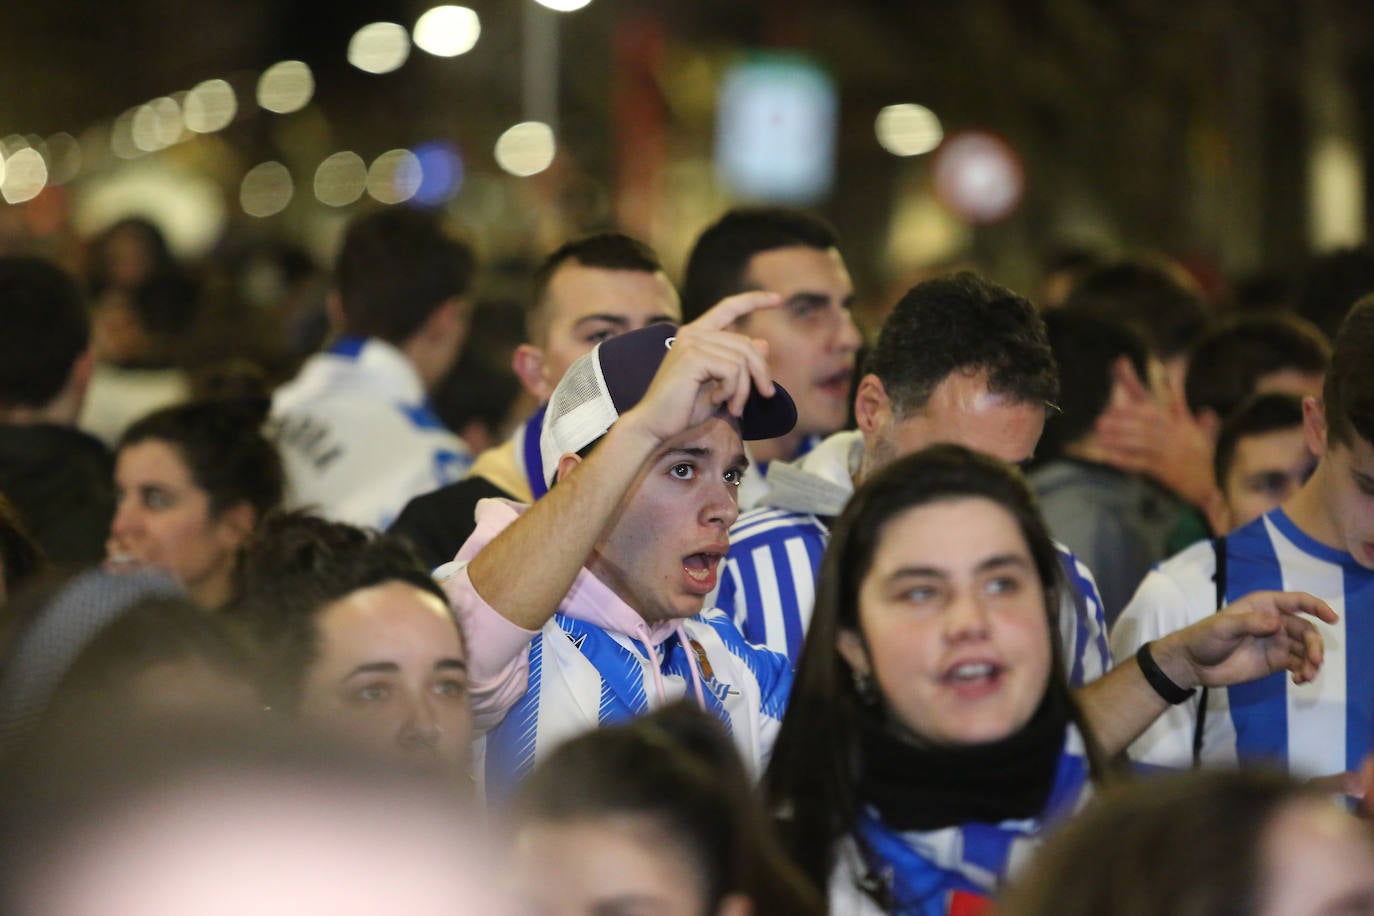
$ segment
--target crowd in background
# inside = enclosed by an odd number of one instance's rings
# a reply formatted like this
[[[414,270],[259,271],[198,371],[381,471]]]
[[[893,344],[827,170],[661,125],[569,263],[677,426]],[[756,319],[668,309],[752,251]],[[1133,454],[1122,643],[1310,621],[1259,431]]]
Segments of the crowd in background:
[[[1358,248],[1314,258],[1299,277],[1211,292],[1164,255],[1062,251],[1048,260],[1040,290],[1014,292],[968,270],[932,275],[855,325],[855,290],[833,227],[803,211],[738,207],[704,228],[677,279],[641,241],[602,231],[497,270],[431,211],[390,207],[355,218],[328,270],[287,246],[200,266],[177,262],[153,223],[130,218],[90,241],[80,274],[36,256],[0,256],[0,911],[22,914],[312,912],[671,914],[830,913],[1092,913],[1374,913],[1374,839],[1363,820],[1374,742],[1374,297],[1374,252]]]

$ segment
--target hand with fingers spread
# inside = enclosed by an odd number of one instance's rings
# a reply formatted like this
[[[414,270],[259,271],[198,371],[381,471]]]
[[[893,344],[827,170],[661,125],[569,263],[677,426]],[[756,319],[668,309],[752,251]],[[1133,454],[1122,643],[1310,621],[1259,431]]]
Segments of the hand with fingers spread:
[[[1095,428],[1098,444],[1105,452],[1109,463],[1123,470],[1149,475],[1206,513],[1215,530],[1220,520],[1213,515],[1220,509],[1220,493],[1213,478],[1212,465],[1213,445],[1206,432],[1189,411],[1182,391],[1170,391],[1166,404],[1142,381],[1129,361],[1123,357],[1113,368],[1113,400],[1097,420]]]
[[[1252,681],[1279,671],[1289,671],[1296,685],[1314,680],[1325,656],[1322,638],[1310,617],[1332,624],[1339,619],[1328,603],[1303,592],[1255,592],[1238,599],[1222,611],[1155,642],[1155,659],[1177,685],[1187,688],[1198,686],[1221,687]]]
[[[620,420],[643,429],[660,443],[707,420],[723,408],[733,417],[741,416],[752,389],[771,397],[775,388],[769,373],[766,343],[728,330],[738,319],[756,310],[777,307],[782,301],[776,293],[746,292],[726,298],[691,323],[680,327],[669,351],[642,400]]]

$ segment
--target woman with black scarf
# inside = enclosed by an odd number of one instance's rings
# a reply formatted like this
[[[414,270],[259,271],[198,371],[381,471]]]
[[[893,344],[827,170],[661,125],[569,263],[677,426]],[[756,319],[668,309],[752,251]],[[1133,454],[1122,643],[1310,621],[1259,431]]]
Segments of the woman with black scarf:
[[[1070,693],[1055,645],[1059,562],[1026,484],[1015,469],[957,446],[937,446],[895,462],[863,485],[836,524],[821,573],[813,619],[791,699],[767,774],[769,800],[791,854],[806,873],[828,886],[831,914],[899,913],[933,916],[977,911],[1037,842],[1042,829],[1079,806],[1104,770],[1095,743]]]

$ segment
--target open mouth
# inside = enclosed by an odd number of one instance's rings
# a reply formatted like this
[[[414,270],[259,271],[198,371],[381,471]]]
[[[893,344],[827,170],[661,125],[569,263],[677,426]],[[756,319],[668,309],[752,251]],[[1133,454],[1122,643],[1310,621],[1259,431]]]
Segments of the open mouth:
[[[956,664],[947,669],[940,679],[942,683],[963,695],[974,697],[996,690],[1005,671],[1004,666],[988,661],[969,661]]]
[[[724,554],[715,552],[700,552],[686,556],[683,561],[683,570],[690,585],[695,586],[693,590],[702,590],[703,595],[715,586],[718,565]]]
[[[852,371],[845,369],[819,380],[816,385],[820,390],[833,397],[846,398],[849,393]]]

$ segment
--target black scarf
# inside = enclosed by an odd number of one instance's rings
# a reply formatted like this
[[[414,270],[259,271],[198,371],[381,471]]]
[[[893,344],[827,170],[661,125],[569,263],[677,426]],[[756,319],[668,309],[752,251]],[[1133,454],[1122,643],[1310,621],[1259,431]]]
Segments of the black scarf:
[[[936,746],[896,732],[880,706],[864,707],[859,715],[861,760],[858,794],[861,803],[874,806],[886,826],[897,831],[932,830],[972,822],[998,823],[1005,820],[1032,818],[1042,813],[1052,790],[1070,719],[1070,702],[1066,689],[1052,681],[1039,707],[1023,729],[997,742],[963,747]]]

